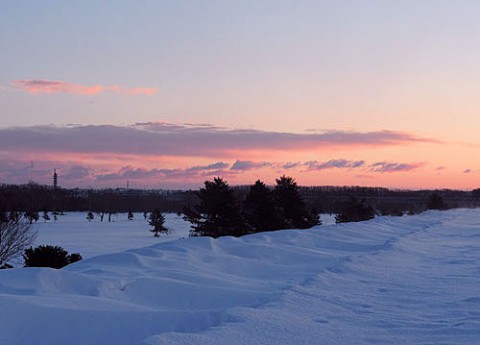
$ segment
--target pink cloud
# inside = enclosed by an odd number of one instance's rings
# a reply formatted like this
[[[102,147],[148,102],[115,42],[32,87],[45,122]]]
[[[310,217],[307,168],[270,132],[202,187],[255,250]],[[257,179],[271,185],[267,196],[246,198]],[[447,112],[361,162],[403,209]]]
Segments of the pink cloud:
[[[377,162],[370,165],[370,167],[372,172],[388,173],[395,172],[402,172],[411,171],[419,168],[423,166],[425,164],[423,163],[405,163],[385,162]]]
[[[154,88],[141,87],[127,88],[116,85],[105,86],[101,85],[95,85],[91,86],[71,83],[67,82],[41,79],[30,79],[26,80],[15,80],[10,83],[15,88],[27,93],[34,94],[40,94],[63,93],[78,95],[95,95],[105,91],[129,95],[146,95],[150,96],[158,92],[158,89]]]

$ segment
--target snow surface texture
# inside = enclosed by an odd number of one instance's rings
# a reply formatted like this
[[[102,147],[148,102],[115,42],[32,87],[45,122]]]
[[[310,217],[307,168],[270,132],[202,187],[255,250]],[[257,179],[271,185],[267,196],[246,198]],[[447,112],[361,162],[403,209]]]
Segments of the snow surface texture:
[[[83,260],[60,270],[41,268],[1,270],[0,278],[0,344],[296,344],[480,344],[480,210],[453,210],[445,212],[430,211],[421,215],[397,218],[383,217],[367,222],[315,227],[310,230],[292,230],[264,233],[237,238],[196,238],[182,239]]]

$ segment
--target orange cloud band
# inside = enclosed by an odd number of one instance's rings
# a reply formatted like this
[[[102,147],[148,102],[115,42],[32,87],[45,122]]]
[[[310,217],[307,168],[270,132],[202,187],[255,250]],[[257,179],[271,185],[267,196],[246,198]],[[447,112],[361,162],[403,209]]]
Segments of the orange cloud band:
[[[99,85],[95,85],[91,86],[71,83],[62,81],[57,81],[41,79],[29,79],[25,80],[15,80],[10,83],[14,88],[30,94],[41,94],[64,93],[78,95],[95,95],[105,91],[129,95],[145,95],[150,96],[158,92],[158,89],[154,88],[142,87],[127,88],[116,85],[105,86]]]

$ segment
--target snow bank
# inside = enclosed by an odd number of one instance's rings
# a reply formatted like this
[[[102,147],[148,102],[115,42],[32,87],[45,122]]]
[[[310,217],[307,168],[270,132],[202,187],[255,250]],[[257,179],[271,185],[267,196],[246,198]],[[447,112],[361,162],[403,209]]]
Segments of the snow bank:
[[[368,222],[323,226],[308,230],[289,230],[259,234],[237,238],[200,238],[182,239],[116,253],[92,257],[60,270],[42,268],[4,270],[0,272],[0,344],[293,344],[477,344],[480,337],[480,210],[455,210],[446,212],[429,212],[417,216],[397,218],[383,217]]]

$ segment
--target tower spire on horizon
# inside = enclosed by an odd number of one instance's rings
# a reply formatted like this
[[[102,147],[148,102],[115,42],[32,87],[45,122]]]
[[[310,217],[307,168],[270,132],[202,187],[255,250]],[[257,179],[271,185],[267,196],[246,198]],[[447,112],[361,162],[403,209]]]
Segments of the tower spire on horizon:
[[[58,175],[56,171],[56,168],[54,168],[53,179],[53,188],[56,189],[58,188]]]

